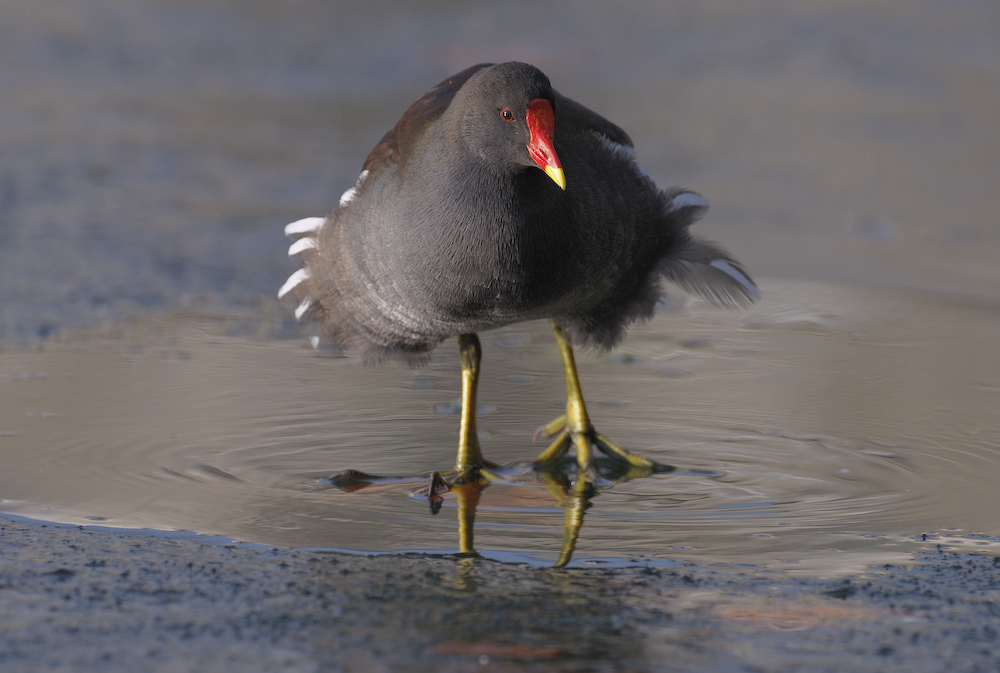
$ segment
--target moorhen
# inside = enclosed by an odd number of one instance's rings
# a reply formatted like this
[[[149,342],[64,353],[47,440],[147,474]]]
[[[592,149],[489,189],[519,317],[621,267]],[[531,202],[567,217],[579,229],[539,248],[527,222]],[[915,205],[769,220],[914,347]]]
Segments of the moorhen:
[[[610,348],[619,342],[628,324],[653,316],[662,277],[718,305],[747,305],[760,296],[757,287],[740,264],[714,244],[692,237],[687,230],[708,206],[697,193],[676,188],[660,190],[637,163],[631,140],[622,129],[586,107],[556,92],[543,72],[526,63],[477,64],[445,80],[419,98],[368,155],[358,179],[329,216],[302,219],[286,226],[285,235],[296,238],[288,254],[301,256],[302,265],[279,290],[279,297],[297,296],[296,318],[317,323],[321,336],[312,337],[314,347],[324,338],[372,363],[395,358],[419,365],[443,339],[458,336],[462,366],[462,410],[455,478],[487,466],[477,438],[475,412],[481,350],[476,332],[532,319],[549,318],[561,353],[567,385],[566,413],[541,429],[555,441],[535,460],[539,466],[561,458],[573,445],[580,471],[590,471],[593,447],[610,457],[651,472],[662,466],[625,450],[595,432],[586,410],[570,344]]]

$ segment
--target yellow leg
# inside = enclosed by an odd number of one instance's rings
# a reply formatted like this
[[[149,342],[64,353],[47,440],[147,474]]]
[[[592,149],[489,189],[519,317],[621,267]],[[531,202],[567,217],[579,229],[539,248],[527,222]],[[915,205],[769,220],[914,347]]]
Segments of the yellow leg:
[[[576,449],[578,465],[583,469],[589,468],[591,463],[591,440],[594,430],[589,418],[580,385],[573,351],[570,340],[564,329],[552,321],[552,326],[560,352],[565,374],[567,394],[567,399],[565,419],[565,428],[572,439]]]
[[[584,470],[590,469],[592,458],[592,449],[596,448],[608,456],[626,461],[630,465],[650,472],[667,471],[671,469],[625,450],[595,432],[587,411],[578,377],[572,345],[564,329],[554,321],[550,321],[560,352],[565,374],[567,393],[566,413],[539,430],[542,435],[555,438],[551,445],[534,462],[539,464],[556,460],[564,455],[571,445],[575,446],[578,466]]]
[[[550,321],[560,352],[564,369],[567,393],[566,413],[540,429],[540,434],[556,437],[551,445],[536,459],[535,463],[540,464],[559,459],[567,452],[571,445],[575,447],[577,462],[580,468],[586,470],[591,466],[591,447],[595,437],[580,387],[573,350],[569,338],[564,329],[554,321]]]
[[[535,463],[537,465],[545,464],[558,459],[564,455],[573,441],[569,435],[565,430],[559,430],[555,439],[545,451],[536,458]]]
[[[476,511],[483,485],[478,472],[488,465],[483,456],[478,437],[476,422],[477,391],[481,356],[480,341],[475,333],[459,335],[462,370],[462,402],[458,450],[455,468],[456,477],[450,488],[455,494],[458,506],[459,530],[459,546],[461,554],[474,554],[473,529]]]
[[[470,470],[480,468],[486,465],[479,443],[476,425],[476,401],[481,353],[480,341],[475,333],[459,335],[462,369],[462,402],[459,441],[455,470],[456,474],[460,475]]]
[[[478,504],[485,484],[478,477],[468,482],[453,485],[452,490],[455,494],[458,507],[459,537],[459,554],[475,554],[474,543],[474,523]]]
[[[560,435],[543,455],[548,459],[557,458],[567,451],[571,442],[576,448],[577,462],[581,469],[589,469],[591,462],[591,438],[594,433],[582,394],[576,367],[574,354],[569,338],[564,329],[554,321],[550,321],[559,348],[565,375],[567,395],[566,412],[562,418]],[[556,419],[544,429],[549,430],[560,424],[560,419]],[[571,441],[566,441],[566,436]]]
[[[561,505],[565,508],[564,535],[559,557],[553,567],[562,568],[570,562],[578,539],[585,512],[591,505],[589,498],[594,495],[594,487],[584,479],[578,479],[572,487],[572,491]]]

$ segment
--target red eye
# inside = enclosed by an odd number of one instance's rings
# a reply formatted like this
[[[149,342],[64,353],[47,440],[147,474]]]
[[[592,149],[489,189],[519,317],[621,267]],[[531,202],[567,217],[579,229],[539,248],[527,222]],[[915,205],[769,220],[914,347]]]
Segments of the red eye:
[[[508,108],[504,108],[500,113],[500,115],[504,121],[511,122],[514,118],[512,111]]]

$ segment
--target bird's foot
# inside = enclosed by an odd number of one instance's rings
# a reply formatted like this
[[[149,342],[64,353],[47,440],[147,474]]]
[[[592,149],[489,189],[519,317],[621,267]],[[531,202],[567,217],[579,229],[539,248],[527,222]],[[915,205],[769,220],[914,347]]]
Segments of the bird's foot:
[[[610,468],[614,474],[609,476],[612,481],[621,481],[624,476],[628,479],[652,474],[672,472],[676,469],[672,466],[658,463],[633,453],[612,442],[588,425],[581,428],[570,427],[565,414],[536,430],[533,441],[543,438],[552,439],[551,444],[535,459],[533,466],[540,467],[557,461],[565,455],[571,447],[575,447],[577,462],[580,468],[594,474],[598,467],[603,467],[602,472]],[[609,460],[603,461],[593,459],[594,448]]]
[[[476,483],[484,487],[489,483],[502,482],[509,482],[533,468],[524,464],[500,466],[487,460],[470,467],[443,471],[434,471],[429,475],[425,474],[402,476],[378,476],[351,469],[334,474],[320,481],[349,493],[375,486],[410,483],[423,483],[424,485],[413,493],[427,498],[431,515],[439,513],[444,501],[444,494],[458,490],[463,490],[470,484]]]
[[[438,471],[435,471],[431,474],[429,483],[427,487],[427,497],[431,514],[435,515],[439,513],[443,502],[443,498],[440,494],[447,492],[451,488]]]
[[[505,480],[504,471],[495,464],[490,461],[464,470],[454,470],[443,473],[436,471],[432,472],[427,486],[415,492],[427,497],[431,514],[436,515],[440,510],[444,499],[442,495],[456,489],[464,488],[467,484],[476,483],[484,484]]]

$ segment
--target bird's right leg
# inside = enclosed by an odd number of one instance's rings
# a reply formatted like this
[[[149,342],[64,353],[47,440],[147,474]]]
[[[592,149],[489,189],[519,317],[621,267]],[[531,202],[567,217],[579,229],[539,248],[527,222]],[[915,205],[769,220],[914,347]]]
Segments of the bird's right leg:
[[[484,468],[492,465],[484,459],[478,438],[476,422],[476,402],[481,354],[481,348],[478,336],[474,333],[459,335],[462,373],[462,397],[458,448],[453,476],[450,484],[437,472],[432,473],[427,491],[432,514],[436,514],[441,506],[442,499],[439,494],[450,491],[455,493],[459,509],[460,537],[460,553],[466,554],[473,553],[473,524],[480,493],[485,485],[481,480],[480,473]]]
[[[459,477],[468,471],[481,468],[486,465],[479,443],[476,424],[476,403],[481,353],[481,348],[478,336],[474,333],[459,335],[462,372],[462,398],[458,449],[455,467],[455,472]]]
[[[432,474],[428,490],[428,494],[432,501],[441,493],[446,492],[455,484],[478,479],[480,470],[493,465],[484,459],[478,438],[476,419],[476,405],[481,356],[480,342],[476,333],[468,333],[458,336],[461,356],[461,404],[459,438],[455,467],[450,482],[436,472]]]

